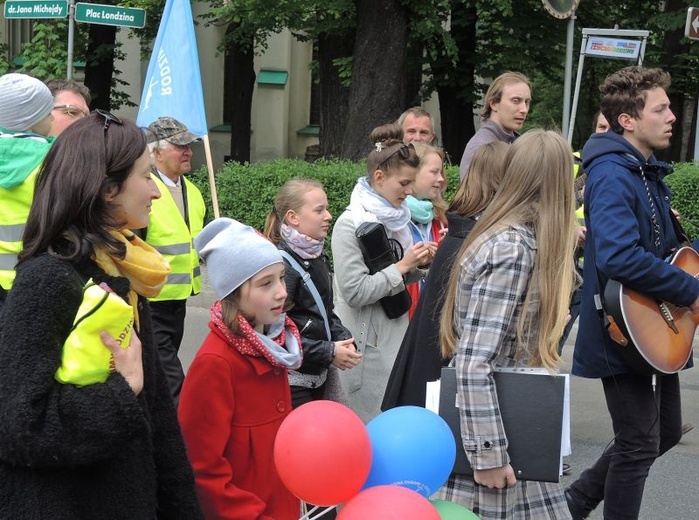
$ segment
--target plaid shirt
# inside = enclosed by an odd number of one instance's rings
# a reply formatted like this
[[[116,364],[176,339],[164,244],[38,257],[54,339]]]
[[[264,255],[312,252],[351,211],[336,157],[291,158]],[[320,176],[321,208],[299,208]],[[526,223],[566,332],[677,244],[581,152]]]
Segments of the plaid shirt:
[[[506,434],[501,420],[493,376],[494,367],[524,366],[528,363],[530,356],[526,345],[536,345],[535,329],[525,338],[522,346],[518,348],[517,327],[533,273],[536,256],[536,240],[531,230],[522,226],[507,226],[478,238],[460,262],[461,271],[456,299],[456,325],[459,332],[459,343],[455,360],[461,412],[462,440],[471,465],[478,470],[500,467],[509,463]],[[526,519],[570,518],[561,485],[520,480],[515,487],[503,490],[491,489],[476,484],[469,476],[452,476],[440,492],[440,497],[462,504],[484,519]],[[532,309],[537,307],[538,297],[535,293],[532,299]]]

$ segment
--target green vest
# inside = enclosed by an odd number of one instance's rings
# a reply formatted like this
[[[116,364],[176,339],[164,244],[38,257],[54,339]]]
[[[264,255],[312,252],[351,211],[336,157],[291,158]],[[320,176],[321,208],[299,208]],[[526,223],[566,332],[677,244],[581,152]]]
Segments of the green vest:
[[[154,301],[182,300],[201,291],[201,278],[198,254],[193,245],[193,240],[203,228],[206,209],[203,198],[197,187],[182,176],[183,187],[186,192],[186,205],[189,227],[180,212],[168,188],[162,181],[157,173],[150,173],[161,193],[161,198],[153,200],[150,217],[150,223],[147,229],[146,242],[158,250],[169,263],[172,270],[165,285],[158,296],[149,300]]]
[[[22,183],[9,189],[0,188],[0,285],[7,290],[11,289],[15,276],[15,269],[18,254],[22,251],[22,237],[33,199],[36,180],[40,166],[39,164]]]

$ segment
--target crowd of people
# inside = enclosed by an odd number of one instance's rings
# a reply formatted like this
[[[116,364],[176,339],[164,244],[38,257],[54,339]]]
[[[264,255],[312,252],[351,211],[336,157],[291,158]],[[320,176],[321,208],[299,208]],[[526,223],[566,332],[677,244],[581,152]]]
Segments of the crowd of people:
[[[102,110],[89,111],[90,93],[74,81],[43,82],[15,72],[0,78],[0,517],[71,519],[297,519],[302,503],[284,485],[274,466],[274,439],[290,411],[314,400],[329,399],[348,405],[366,424],[383,411],[401,405],[425,406],[426,388],[448,364],[456,369],[463,447],[474,474],[453,474],[436,495],[468,508],[482,519],[584,519],[602,502],[606,519],[638,519],[646,478],[654,461],[678,442],[683,432],[678,374],[641,373],[626,360],[608,327],[603,291],[609,280],[699,314],[699,280],[666,260],[684,241],[663,177],[672,169],[653,154],[669,146],[674,119],[667,94],[670,76],[657,68],[626,67],[605,78],[595,132],[577,158],[560,132],[538,129],[521,132],[531,103],[531,84],[523,74],[508,71],[495,79],[485,95],[480,128],[465,146],[456,196],[445,202],[445,153],[436,144],[435,122],[427,111],[415,106],[369,135],[365,177],[358,178],[346,209],[333,222],[323,185],[311,179],[292,179],[280,187],[262,231],[225,216],[208,222],[203,196],[187,178],[196,137],[178,120],[163,116],[144,129]],[[500,368],[536,367],[559,371],[561,347],[577,314],[581,315],[571,373],[601,379],[615,437],[597,462],[564,491],[561,484],[522,480],[512,468],[493,373]],[[205,263],[215,297],[208,334],[185,376],[178,354],[184,331],[187,299],[202,290],[200,262]],[[105,302],[121,305],[126,316],[121,333],[109,334]],[[65,380],[65,371],[90,379]],[[106,356],[91,356],[96,344]],[[329,240],[334,267],[326,252]]]

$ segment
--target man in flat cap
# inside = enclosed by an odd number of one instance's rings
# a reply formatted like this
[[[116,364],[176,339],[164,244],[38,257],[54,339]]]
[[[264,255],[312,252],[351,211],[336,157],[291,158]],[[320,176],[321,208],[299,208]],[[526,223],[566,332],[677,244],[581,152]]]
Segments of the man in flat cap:
[[[178,354],[183,335],[187,298],[201,291],[201,281],[199,260],[192,241],[203,227],[206,214],[205,204],[202,195],[196,186],[183,176],[191,170],[191,144],[201,139],[190,132],[184,124],[171,117],[161,117],[149,125],[147,133],[153,167],[152,176],[160,190],[161,198],[153,200],[149,225],[142,233],[143,238],[169,261],[172,271],[160,294],[151,300],[153,327],[161,361],[167,377],[173,399],[177,406],[184,375]]]
[[[0,288],[0,301],[5,291],[10,289],[15,277],[15,267],[18,255],[22,249],[22,236],[33,198],[36,177],[44,158],[53,142],[53,138],[48,138],[53,119],[52,112],[54,100],[49,88],[41,81],[28,75],[17,73],[9,73],[0,77]]]

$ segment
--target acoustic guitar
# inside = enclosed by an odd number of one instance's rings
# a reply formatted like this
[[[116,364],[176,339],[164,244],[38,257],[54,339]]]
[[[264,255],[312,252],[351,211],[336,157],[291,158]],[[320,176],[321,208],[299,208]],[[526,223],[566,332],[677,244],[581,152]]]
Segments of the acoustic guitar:
[[[692,354],[692,346],[696,329],[699,322],[699,315],[691,313],[688,307],[681,307],[654,299],[629,288],[611,279],[607,284],[604,295],[605,307],[609,321],[609,333],[613,340],[621,345],[625,359],[634,369],[643,374],[672,374],[681,370],[686,364]],[[699,254],[690,247],[683,247],[676,252],[670,263],[694,277],[699,276]]]

